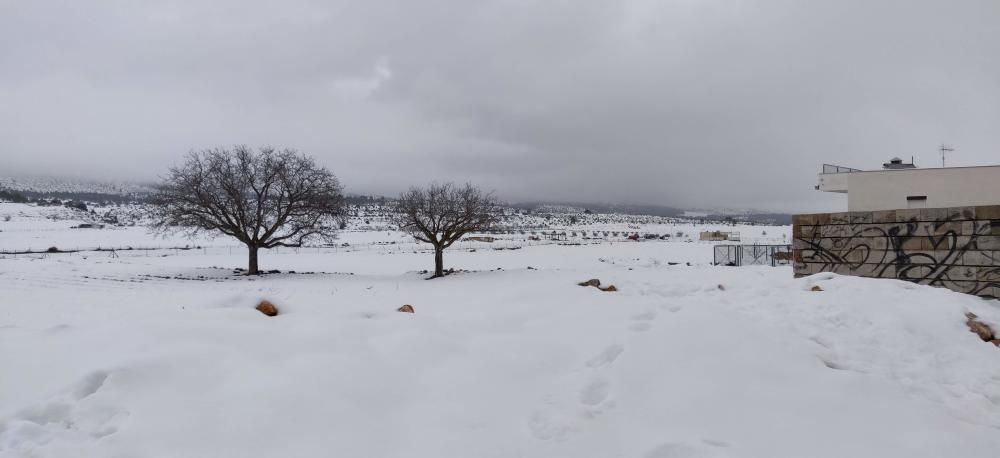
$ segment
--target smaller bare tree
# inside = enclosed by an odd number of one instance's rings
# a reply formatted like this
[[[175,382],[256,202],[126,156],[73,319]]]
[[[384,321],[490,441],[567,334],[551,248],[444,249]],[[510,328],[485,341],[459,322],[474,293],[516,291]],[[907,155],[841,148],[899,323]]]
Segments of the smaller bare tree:
[[[153,228],[162,232],[180,231],[192,234],[202,232],[222,234],[235,238],[247,246],[249,251],[248,275],[258,274],[258,250],[284,246],[300,246],[310,238],[332,239],[344,214],[344,199],[341,185],[334,175],[326,169],[316,165],[313,159],[289,149],[278,151],[267,146],[256,151],[244,146],[238,146],[231,150],[222,148],[190,153],[182,166],[171,168],[154,198],[157,210]]]
[[[458,187],[452,183],[432,184],[426,188],[413,188],[399,196],[392,219],[402,230],[411,234],[416,240],[431,244],[435,252],[435,268],[432,278],[444,276],[443,251],[470,232],[487,230],[498,222],[501,215],[499,202],[492,193],[485,193],[470,184]]]

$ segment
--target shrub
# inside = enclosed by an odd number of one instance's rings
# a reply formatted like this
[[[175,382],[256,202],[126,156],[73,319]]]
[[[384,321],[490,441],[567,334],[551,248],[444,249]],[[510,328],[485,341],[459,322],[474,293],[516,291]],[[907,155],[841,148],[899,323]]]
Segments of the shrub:
[[[15,191],[4,189],[0,189],[0,200],[8,200],[15,203],[25,203],[29,202],[29,199],[21,193]]]
[[[71,201],[64,204],[66,208],[71,208],[83,211],[88,211],[88,209],[85,203],[81,202],[75,202]]]

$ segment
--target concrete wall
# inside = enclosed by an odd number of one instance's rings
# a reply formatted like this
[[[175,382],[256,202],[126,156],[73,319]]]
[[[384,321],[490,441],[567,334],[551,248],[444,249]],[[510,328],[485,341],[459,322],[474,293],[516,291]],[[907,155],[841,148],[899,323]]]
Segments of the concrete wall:
[[[824,192],[848,193],[848,177],[851,173],[821,173],[818,177],[818,185],[817,189]]]
[[[928,208],[941,208],[974,205],[984,206],[1000,204],[1000,166],[986,166],[982,167],[964,167],[869,171],[839,174],[847,179],[848,211],[870,211],[890,209],[911,208],[912,203]],[[926,196],[927,200],[921,204],[916,201],[908,201],[906,196]]]
[[[948,288],[956,291],[990,297],[1000,297],[1000,205],[988,206],[914,209],[796,215],[793,219],[793,244],[794,272],[797,277],[824,272],[871,277],[899,279]]]

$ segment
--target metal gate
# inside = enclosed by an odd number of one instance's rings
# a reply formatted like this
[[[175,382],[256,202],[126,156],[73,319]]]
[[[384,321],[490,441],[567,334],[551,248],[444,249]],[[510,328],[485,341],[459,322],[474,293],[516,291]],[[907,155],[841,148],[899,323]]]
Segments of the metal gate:
[[[714,265],[738,266],[761,265],[770,266],[787,265],[792,263],[792,245],[715,245],[714,250]]]

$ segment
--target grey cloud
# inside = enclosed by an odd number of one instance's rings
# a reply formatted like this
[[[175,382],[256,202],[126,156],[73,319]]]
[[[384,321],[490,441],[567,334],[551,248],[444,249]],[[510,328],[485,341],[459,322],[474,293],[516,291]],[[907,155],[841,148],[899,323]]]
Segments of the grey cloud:
[[[873,168],[891,155],[914,156],[921,165],[936,165],[938,143],[956,143],[955,165],[996,162],[1000,115],[1000,6],[994,1],[739,1],[731,2],[659,1],[333,2],[301,1],[279,2],[6,2],[0,10],[0,167],[20,171],[152,179],[189,149],[236,143],[287,145],[317,156],[355,192],[395,193],[412,184],[435,180],[474,180],[510,200],[550,199],[700,206],[752,207],[790,211],[834,208],[843,201],[811,190],[821,162]]]

